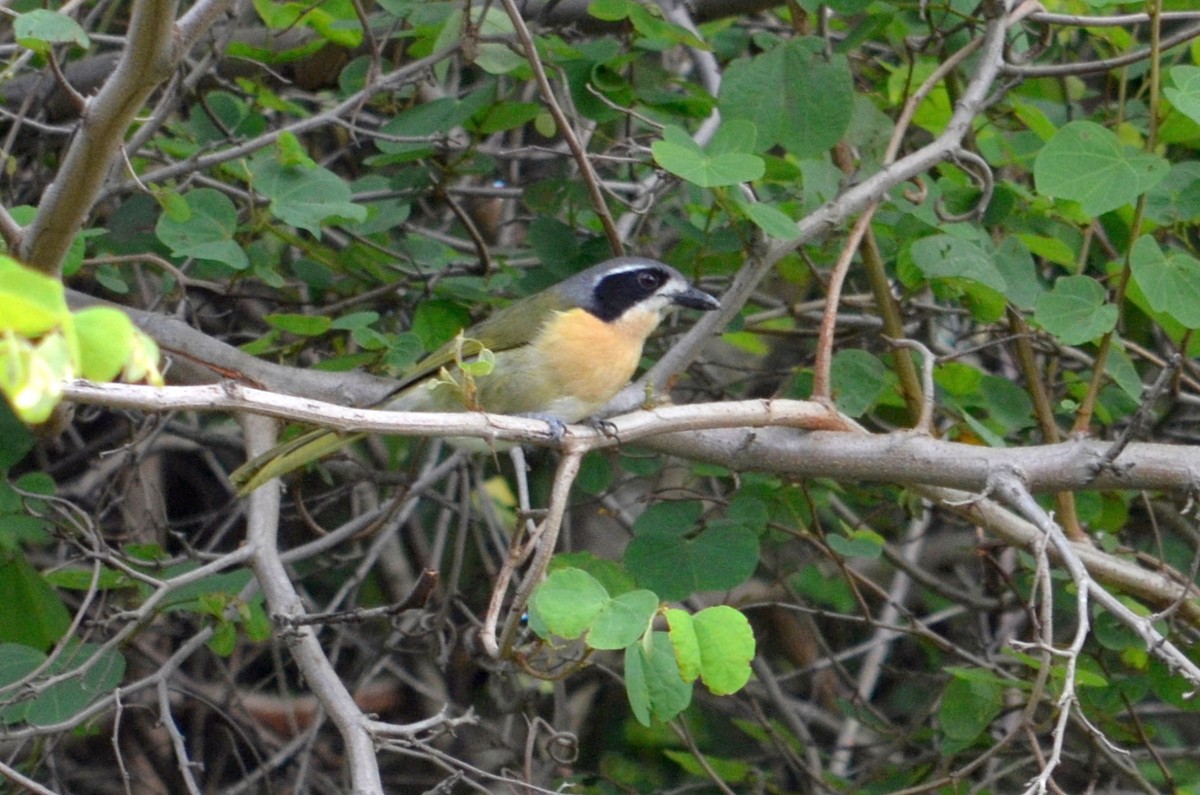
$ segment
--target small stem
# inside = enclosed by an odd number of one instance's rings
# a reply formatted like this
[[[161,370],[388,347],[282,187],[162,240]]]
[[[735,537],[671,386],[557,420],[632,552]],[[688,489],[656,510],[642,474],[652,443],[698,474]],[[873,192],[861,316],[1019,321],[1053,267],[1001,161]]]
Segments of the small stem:
[[[585,149],[576,135],[570,122],[556,98],[536,49],[536,45],[524,20],[514,0],[503,0],[504,5],[531,66],[541,94],[579,168],[593,206],[608,238],[610,248],[614,256],[621,256],[624,252],[623,242],[608,208],[600,186],[600,181],[589,159]]]

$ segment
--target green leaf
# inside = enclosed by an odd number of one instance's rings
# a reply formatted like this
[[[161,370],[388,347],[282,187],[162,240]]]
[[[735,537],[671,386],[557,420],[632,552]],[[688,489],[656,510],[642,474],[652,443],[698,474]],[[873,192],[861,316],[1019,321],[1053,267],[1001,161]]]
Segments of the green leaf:
[[[246,635],[252,642],[264,642],[272,637],[273,625],[264,608],[262,595],[258,594],[248,606],[248,613],[244,621]]]
[[[725,605],[719,605],[703,609],[693,617],[693,625],[701,657],[701,678],[709,690],[715,695],[729,695],[738,691],[748,682],[751,674],[751,661],[754,657],[756,649],[755,639],[748,620],[740,611]]]
[[[1015,236],[1036,256],[1069,269],[1074,269],[1076,264],[1076,249],[1060,238],[1029,234],[1019,234]]]
[[[51,588],[20,552],[0,556],[0,605],[5,606],[0,612],[0,642],[21,644],[39,649],[46,648],[60,639],[70,626],[70,615],[55,589]]]
[[[695,756],[689,752],[664,749],[661,753],[667,758],[674,762],[690,775],[708,779],[711,771],[727,784],[746,783],[755,771],[748,762],[735,759],[717,757],[707,753],[703,755],[705,765],[701,765]]]
[[[1125,146],[1116,134],[1093,122],[1077,121],[1063,126],[1038,154],[1034,163],[1034,177],[1038,192],[1044,195],[1078,202],[1085,213],[1094,217],[1131,203],[1166,176],[1170,164],[1161,157]]]
[[[707,188],[739,184],[761,178],[765,172],[765,165],[762,159],[756,155],[733,151],[716,153],[704,152],[681,127],[667,126],[663,132],[663,139],[654,143],[651,148],[656,161],[662,168],[691,183]]]
[[[727,120],[743,119],[754,123],[757,129],[757,149],[761,152],[780,144],[790,155],[801,159],[814,157],[827,150],[839,141],[849,127],[854,105],[853,83],[847,60],[839,54],[827,60],[815,43],[803,40],[791,40],[755,57],[736,60],[726,70],[720,93],[720,110]]]
[[[200,188],[187,193],[184,197],[189,213],[186,221],[180,221],[164,213],[159,218],[155,228],[155,233],[160,241],[169,247],[173,255],[180,257],[190,257],[223,263],[236,270],[244,270],[250,265],[247,255],[240,245],[233,239],[238,226],[236,209],[230,199],[215,189]]]
[[[1163,89],[1163,93],[1175,109],[1189,117],[1193,122],[1200,123],[1200,67],[1184,65],[1178,65],[1171,68],[1168,73],[1174,85]]]
[[[1200,261],[1182,251],[1172,250],[1170,256],[1165,255],[1151,235],[1144,235],[1135,242],[1130,255],[1130,262],[1133,277],[1141,288],[1154,311],[1166,313],[1185,326],[1192,329],[1200,328]]]
[[[132,586],[132,581],[122,572],[112,569],[102,567],[97,574],[90,568],[72,568],[57,569],[45,574],[44,578],[48,584],[56,587],[82,591],[95,587],[101,590],[107,590]],[[93,576],[96,580],[93,585]]]
[[[0,689],[24,679],[46,661],[46,655],[37,649],[19,643],[0,643]],[[0,724],[9,725],[23,721],[31,701],[16,699],[11,691],[0,694],[0,702],[7,705],[0,708]]]
[[[665,612],[669,628],[669,635],[681,677],[686,683],[692,683],[700,676],[703,670],[701,652],[692,615],[684,610],[669,607]]]
[[[600,558],[587,550],[573,553],[562,553],[554,556],[549,567],[549,572],[567,568],[582,569],[594,577],[602,584],[609,595],[614,597],[636,589],[636,582],[621,566],[614,561]]]
[[[52,44],[73,44],[82,48],[90,47],[90,40],[81,26],[68,16],[45,9],[36,9],[17,16],[13,24],[14,35],[20,45],[41,53],[48,53]]]
[[[434,350],[446,342],[454,338],[456,334],[470,325],[470,315],[466,309],[457,302],[440,299],[432,299],[421,303],[414,312],[410,332],[418,337],[427,350]]]
[[[651,5],[647,6],[630,0],[595,0],[588,4],[588,13],[595,18],[612,22],[628,19],[637,33],[644,38],[641,42],[642,46],[666,47],[676,43],[707,50],[707,45],[684,27],[675,24],[662,18],[662,12],[657,6]]]
[[[223,657],[228,657],[236,647],[237,634],[236,625],[230,621],[217,621],[213,627],[213,633],[205,645],[216,654]]]
[[[353,12],[349,4],[324,2],[319,4],[280,2],[272,0],[254,0],[254,5],[260,16],[267,25],[279,29],[289,29],[301,26],[308,27],[333,44],[350,49],[358,47],[362,42],[362,31],[358,26],[349,24],[353,19]]]
[[[57,280],[26,267],[6,256],[0,255],[0,330],[11,331],[24,337],[36,337],[62,324],[69,315],[62,285]]]
[[[21,420],[17,416],[6,400],[0,400],[0,470],[5,470],[20,462],[34,446],[35,442],[34,436]],[[0,355],[0,365],[4,364],[3,359]],[[0,488],[7,484],[0,483]]]
[[[360,222],[367,219],[367,209],[353,202],[350,186],[333,172],[321,167],[307,168],[282,164],[278,160],[264,153],[256,157],[252,169],[255,188],[270,199],[270,211],[283,222],[307,231],[315,237],[320,238],[322,224],[331,219],[343,219]]]
[[[1005,238],[997,249],[994,263],[1006,286],[1003,292],[1008,301],[1016,308],[1026,311],[1032,310],[1038,297],[1047,290],[1038,275],[1036,265],[1030,250],[1020,237],[1010,235]]]
[[[1002,293],[1006,291],[1008,285],[990,256],[973,242],[944,234],[939,234],[915,240],[909,249],[913,263],[928,279],[964,279],[976,282]]]
[[[1136,401],[1140,400],[1144,389],[1140,376],[1129,354],[1123,341],[1114,336],[1106,364],[1105,371],[1124,392],[1131,398]]]
[[[745,120],[724,120],[714,134],[706,149],[709,154],[714,155],[733,153],[753,154],[756,150],[757,129],[753,123]]]
[[[711,523],[698,533],[702,505],[696,501],[659,502],[649,507],[633,524],[634,538],[627,547],[624,557],[626,568],[642,586],[654,591],[664,600],[675,600],[699,591],[727,589],[744,582],[757,566],[759,540],[754,528],[732,517]]]
[[[753,202],[745,201],[743,197],[737,196],[738,205],[750,221],[771,237],[783,240],[792,240],[797,238],[800,233],[795,221],[785,213],[772,205],[761,202]]]
[[[563,569],[552,573],[536,589],[530,601],[530,610],[537,613],[540,620],[551,633],[566,639],[576,639],[584,633],[609,602],[609,596],[602,585],[590,575],[580,569]]]
[[[494,104],[495,89],[489,85],[462,98],[444,97],[417,105],[402,112],[381,129],[384,136],[375,142],[377,149],[388,156],[388,161],[403,162],[433,154],[437,148],[434,142],[456,127],[463,125],[475,114]],[[429,140],[394,140],[403,138],[419,139],[424,138]]]
[[[12,335],[0,336],[0,388],[14,412],[23,422],[35,425],[46,421],[61,398],[63,381],[76,377],[75,364],[67,337],[58,331],[44,335],[36,344]]]
[[[845,536],[832,534],[826,536],[826,542],[833,551],[845,557],[857,557],[871,559],[878,559],[882,554],[885,541],[878,533],[870,530],[863,529],[852,531]]]
[[[643,643],[634,644],[626,648],[625,659],[626,688],[632,710],[638,721],[649,727],[652,718],[661,721],[670,721],[690,705],[692,694],[692,686],[681,679],[672,646],[665,632],[654,632],[647,635]]]
[[[597,19],[612,22],[627,18],[630,0],[591,0],[587,6],[587,13]]]
[[[308,154],[303,145],[291,131],[285,131],[275,140],[275,154],[277,162],[284,166],[294,166],[307,169],[315,168],[317,164]]]
[[[989,679],[963,678],[956,676],[951,679],[942,695],[939,711],[939,719],[942,730],[949,739],[964,743],[974,740],[987,728],[1003,708],[1003,686]]]
[[[832,362],[830,374],[835,401],[840,411],[852,417],[860,417],[872,408],[889,387],[887,367],[877,358],[864,350],[848,349],[837,352]]]
[[[80,373],[86,379],[103,382],[114,380],[128,361],[133,350],[133,338],[136,330],[132,322],[124,312],[110,307],[91,307],[80,311],[74,317],[74,325],[80,347]]]
[[[486,72],[496,75],[507,74],[527,64],[525,56],[515,51],[505,43],[514,36],[514,28],[511,20],[502,8],[494,7],[487,7],[479,29],[479,35],[493,40],[479,43],[478,52],[475,58],[475,64]],[[507,127],[500,129],[511,129]]]
[[[542,107],[536,103],[528,102],[501,102],[488,109],[485,115],[478,125],[479,132],[486,134],[501,132],[521,127],[536,118],[542,111]]]
[[[124,675],[126,664],[124,657],[116,650],[100,651],[101,647],[96,644],[71,644],[51,667],[49,673],[55,675],[77,670],[88,664],[87,670],[80,674],[51,685],[26,706],[24,720],[32,725],[50,725],[70,720],[96,699],[119,685]]]
[[[607,601],[592,622],[585,639],[588,646],[597,649],[614,650],[624,648],[635,642],[649,630],[651,621],[659,606],[658,596],[649,590],[634,590]]]
[[[1103,286],[1093,278],[1085,276],[1071,276],[1058,279],[1051,290],[1037,299],[1034,317],[1040,325],[1067,345],[1077,345],[1092,341],[1114,329],[1119,314],[1117,306],[1106,303],[1106,292]]]
[[[646,508],[633,524],[632,531],[635,536],[651,533],[672,533],[680,535],[690,532],[694,529],[703,512],[703,505],[697,500],[675,500],[655,503]]]
[[[170,612],[205,612],[204,605],[226,604],[245,588],[252,576],[250,570],[242,568],[211,575],[174,589],[163,605],[163,610]],[[198,564],[188,562],[167,569],[163,574],[165,580],[194,570]],[[147,597],[150,591],[146,585],[142,584],[139,587]]]
[[[325,333],[332,327],[333,323],[329,317],[320,315],[309,315],[289,313],[278,313],[265,316],[265,319],[272,327],[301,336],[317,336]]]

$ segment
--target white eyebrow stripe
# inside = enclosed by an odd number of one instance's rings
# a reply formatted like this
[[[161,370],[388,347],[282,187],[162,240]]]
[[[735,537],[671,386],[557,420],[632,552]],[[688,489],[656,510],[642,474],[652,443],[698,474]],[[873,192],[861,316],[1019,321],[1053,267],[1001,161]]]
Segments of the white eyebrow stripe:
[[[634,262],[610,269],[598,274],[593,283],[596,284],[608,277],[614,275],[634,271],[651,269],[662,270],[658,263],[646,262]]]

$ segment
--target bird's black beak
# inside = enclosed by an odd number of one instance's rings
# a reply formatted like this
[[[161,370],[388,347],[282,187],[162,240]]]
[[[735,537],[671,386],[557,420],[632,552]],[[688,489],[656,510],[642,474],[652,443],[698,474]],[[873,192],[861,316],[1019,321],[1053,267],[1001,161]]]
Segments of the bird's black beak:
[[[671,296],[671,301],[675,304],[685,307],[705,311],[715,310],[720,307],[719,301],[709,294],[690,285],[687,289]]]

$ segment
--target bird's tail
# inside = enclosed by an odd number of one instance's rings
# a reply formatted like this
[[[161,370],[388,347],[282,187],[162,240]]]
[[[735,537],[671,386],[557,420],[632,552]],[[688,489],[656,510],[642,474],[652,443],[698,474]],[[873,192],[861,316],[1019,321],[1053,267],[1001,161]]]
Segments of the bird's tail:
[[[255,490],[270,480],[289,473],[308,463],[315,461],[366,436],[364,433],[346,434],[319,428],[276,446],[247,462],[231,473],[230,479],[241,497]]]

